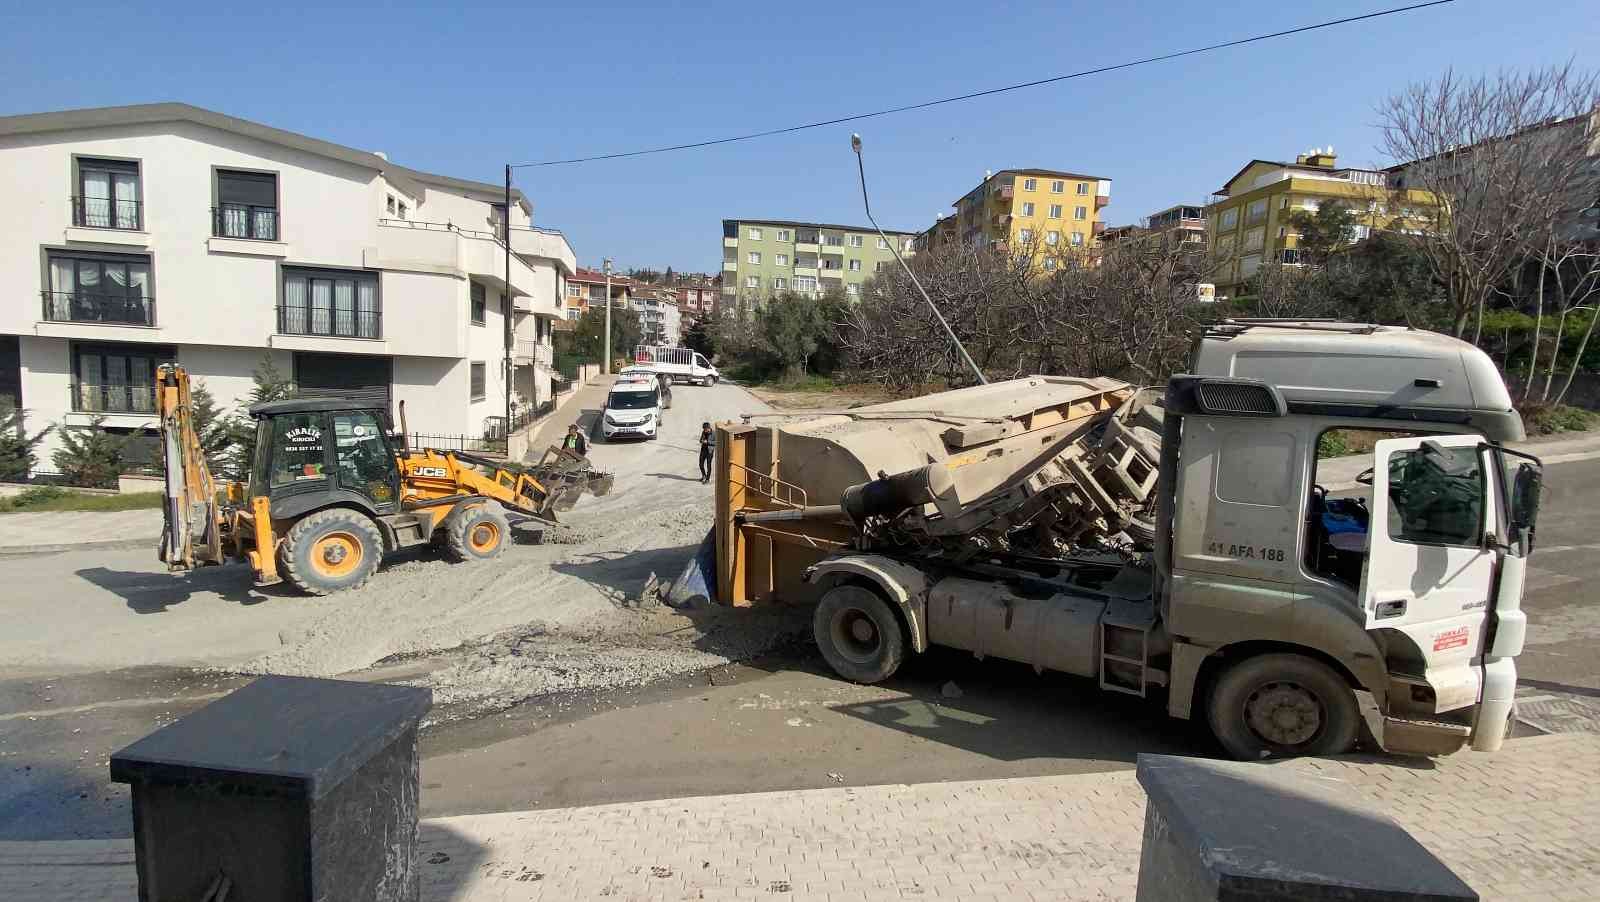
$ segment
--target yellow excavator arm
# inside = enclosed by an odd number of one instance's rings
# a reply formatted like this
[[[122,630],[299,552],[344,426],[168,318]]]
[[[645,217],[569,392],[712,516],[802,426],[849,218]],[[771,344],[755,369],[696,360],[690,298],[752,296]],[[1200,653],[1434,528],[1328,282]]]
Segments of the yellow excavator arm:
[[[223,517],[219,507],[216,482],[210,471],[195,427],[188,375],[182,367],[175,364],[164,364],[157,369],[155,395],[164,465],[163,500],[164,525],[159,557],[173,570],[191,569],[198,564],[223,562]]]

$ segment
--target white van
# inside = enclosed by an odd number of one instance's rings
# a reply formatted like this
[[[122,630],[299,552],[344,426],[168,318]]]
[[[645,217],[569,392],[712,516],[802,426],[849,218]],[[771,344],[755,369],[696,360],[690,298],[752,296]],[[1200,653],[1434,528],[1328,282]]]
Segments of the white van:
[[[620,437],[638,437],[653,440],[657,437],[662,415],[661,393],[655,378],[620,380],[613,385],[602,410],[600,436],[605,442]]]

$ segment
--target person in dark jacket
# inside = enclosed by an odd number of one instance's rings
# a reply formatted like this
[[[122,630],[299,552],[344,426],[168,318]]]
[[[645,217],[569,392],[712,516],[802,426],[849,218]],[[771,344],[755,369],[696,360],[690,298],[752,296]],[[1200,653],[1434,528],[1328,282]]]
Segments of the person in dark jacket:
[[[570,425],[561,445],[563,449],[572,451],[581,456],[586,456],[588,444],[578,425],[574,423]]]
[[[708,483],[711,479],[715,444],[715,435],[709,422],[703,422],[699,442],[699,458],[698,458],[702,484]]]

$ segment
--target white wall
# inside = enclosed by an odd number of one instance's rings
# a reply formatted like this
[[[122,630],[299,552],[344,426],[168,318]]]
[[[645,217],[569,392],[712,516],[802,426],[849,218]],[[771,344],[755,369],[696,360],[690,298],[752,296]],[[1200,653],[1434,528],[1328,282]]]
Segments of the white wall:
[[[400,401],[406,402],[407,426],[413,432],[454,435],[469,434],[466,401],[469,388],[468,366],[465,359],[403,357],[393,360],[393,393],[397,428]]]

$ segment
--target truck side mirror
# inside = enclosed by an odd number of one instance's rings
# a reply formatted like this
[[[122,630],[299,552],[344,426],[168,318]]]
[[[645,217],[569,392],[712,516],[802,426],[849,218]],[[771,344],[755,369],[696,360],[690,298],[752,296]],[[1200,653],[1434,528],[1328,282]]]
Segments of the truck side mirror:
[[[1374,481],[1374,468],[1369,467],[1356,476],[1355,481],[1359,484],[1371,486]]]

